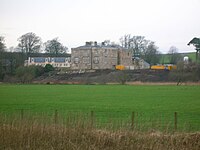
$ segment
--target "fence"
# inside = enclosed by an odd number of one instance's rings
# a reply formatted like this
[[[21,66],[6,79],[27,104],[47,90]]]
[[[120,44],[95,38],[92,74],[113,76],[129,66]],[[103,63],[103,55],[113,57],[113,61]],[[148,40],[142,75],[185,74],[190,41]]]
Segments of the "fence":
[[[183,131],[199,131],[200,129],[199,122],[197,121],[188,119],[187,115],[181,113],[175,112],[170,113],[170,112],[166,113],[162,112],[147,112],[143,113],[134,111],[129,113],[124,113],[119,111],[115,112],[88,111],[80,112],[57,110],[52,110],[45,113],[43,112],[31,112],[31,110],[21,109],[15,111],[11,114],[5,114],[1,113],[1,119],[4,119],[4,121],[23,120],[30,121],[34,121],[57,124],[65,124],[69,126],[86,126],[94,128],[101,128],[118,129],[120,128],[134,130],[150,130]]]

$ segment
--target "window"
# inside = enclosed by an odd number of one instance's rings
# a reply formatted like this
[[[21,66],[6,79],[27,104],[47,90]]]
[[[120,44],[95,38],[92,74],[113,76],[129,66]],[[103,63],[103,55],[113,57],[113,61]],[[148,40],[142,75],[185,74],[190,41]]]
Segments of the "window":
[[[83,58],[83,63],[85,64],[89,64],[90,62],[90,61],[89,57],[85,56]]]
[[[98,50],[94,50],[94,54],[98,55]]]
[[[99,57],[94,57],[93,62],[93,63],[98,64],[99,62]]]
[[[79,58],[77,57],[75,58],[74,59],[74,63],[77,64],[79,63]]]
[[[109,56],[108,55],[108,51],[109,50],[105,49],[104,54],[105,57]]]

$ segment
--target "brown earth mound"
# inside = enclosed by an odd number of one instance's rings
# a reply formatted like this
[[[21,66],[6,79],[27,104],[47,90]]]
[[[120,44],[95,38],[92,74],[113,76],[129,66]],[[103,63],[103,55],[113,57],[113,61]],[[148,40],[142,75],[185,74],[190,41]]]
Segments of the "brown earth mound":
[[[127,82],[131,83],[132,82],[170,82],[169,77],[169,71],[161,70],[157,71],[153,70],[126,70],[122,71],[112,70],[93,70],[95,71],[91,71],[79,72],[77,71],[64,73],[60,74],[55,72],[50,72],[52,73],[45,74],[38,78],[34,80],[34,83],[55,83],[84,84],[101,84],[114,83],[118,83],[123,84]]]

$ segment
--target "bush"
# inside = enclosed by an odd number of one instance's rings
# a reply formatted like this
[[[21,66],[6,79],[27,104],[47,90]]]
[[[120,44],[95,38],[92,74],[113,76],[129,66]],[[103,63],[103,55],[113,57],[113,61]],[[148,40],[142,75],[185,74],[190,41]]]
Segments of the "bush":
[[[186,64],[183,62],[178,62],[177,67],[177,69],[172,71],[171,73],[170,71],[170,79],[177,82],[177,85],[181,84],[179,83],[190,81],[195,82],[200,81],[200,64],[192,62],[191,62],[187,64]]]
[[[47,72],[54,71],[54,67],[50,64],[46,64],[48,65],[45,65],[44,71]]]
[[[17,68],[16,71],[16,76],[20,81],[20,82],[24,83],[32,81],[33,79],[37,77],[42,75],[44,72],[44,68],[40,66],[27,66],[23,67],[25,66],[21,66]]]
[[[130,78],[126,72],[124,71],[118,71],[118,73],[115,78],[116,78],[117,82],[120,82],[118,83],[123,85],[126,84],[126,83],[129,79]]]

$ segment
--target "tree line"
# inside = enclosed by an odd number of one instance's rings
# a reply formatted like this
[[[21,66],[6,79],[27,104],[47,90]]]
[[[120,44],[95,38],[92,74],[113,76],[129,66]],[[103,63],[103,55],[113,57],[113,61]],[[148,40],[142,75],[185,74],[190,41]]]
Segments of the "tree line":
[[[126,48],[131,50],[133,54],[133,57],[139,57],[143,59],[147,62],[152,65],[160,62],[160,56],[161,52],[158,51],[158,47],[155,44],[155,42],[145,39],[145,37],[143,36],[132,36],[129,34],[125,35],[120,38],[120,43],[122,47]]]
[[[41,37],[38,36],[34,33],[30,32],[21,36],[17,39],[19,43],[16,48],[12,48],[13,52],[8,52],[6,46],[4,37],[0,35],[0,80],[5,80],[7,76],[15,76],[19,78],[22,82],[29,81],[45,72],[43,69],[35,67],[30,68],[26,67],[23,68],[24,62],[28,57],[44,57],[49,56],[53,57],[58,56],[70,56],[66,53],[68,52],[68,48],[61,43],[58,38],[55,38],[42,43]],[[133,55],[133,59],[138,57],[143,59],[151,65],[158,64],[161,62],[161,52],[158,51],[158,47],[156,46],[155,42],[147,39],[143,36],[133,36],[130,34],[124,34],[119,40],[119,45],[114,42],[110,42],[110,40],[106,40],[102,42],[103,45],[110,46],[120,46],[127,49],[131,50]],[[168,52],[169,59],[169,63],[174,64],[178,64],[178,66],[181,66],[179,62],[183,59],[178,52],[178,50],[175,46],[171,46]],[[200,46],[200,38],[195,37],[187,44],[195,46],[196,53],[196,60],[200,59],[199,58]],[[199,73],[199,64],[197,68],[194,64],[190,65],[186,68],[193,68],[190,66],[195,66],[196,70],[197,74]],[[180,72],[185,72],[180,70],[179,68],[177,71],[179,76]],[[184,78],[182,77],[177,80],[184,80]],[[185,70],[186,66],[185,64],[182,70]],[[40,53],[44,51],[46,53]],[[23,73],[25,75],[22,75],[22,71]],[[175,74],[172,76],[175,77]]]
[[[12,51],[26,53],[26,54],[33,53],[39,53],[43,52],[53,54],[63,54],[68,52],[68,48],[61,43],[58,38],[55,38],[51,40],[49,40],[44,43],[42,43],[41,37],[37,36],[35,33],[31,32],[29,32],[19,37],[17,40],[19,42],[17,46],[18,47],[13,48],[13,47],[10,48]],[[4,37],[2,36],[0,36],[0,52],[4,52],[6,51],[6,47]]]
[[[2,36],[0,36],[0,80],[5,80],[7,77],[9,81],[10,77],[10,76],[14,76],[18,77],[21,81],[21,82],[28,81],[34,77],[38,75],[38,71],[39,69],[41,72],[45,72],[40,70],[44,70],[38,67],[32,67],[28,68],[23,66],[24,65],[24,61],[29,57],[38,57],[49,56],[53,57],[58,56],[69,56],[69,54],[67,54],[68,50],[68,48],[61,43],[58,38],[55,38],[51,40],[49,40],[44,43],[42,43],[42,39],[34,33],[33,32],[29,32],[19,37],[17,40],[19,42],[17,46],[15,47],[16,48],[12,47],[9,49],[13,52],[12,53],[7,50],[5,42],[5,38]],[[22,71],[23,73],[25,75],[22,75]]]
[[[27,54],[44,52],[50,54],[63,54],[68,52],[68,48],[61,43],[60,42],[58,38],[54,38],[51,40],[49,40],[44,43],[42,43],[41,37],[37,36],[34,32],[29,32],[19,37],[17,40],[19,42],[16,48],[11,47],[10,50],[17,52],[21,52]],[[154,41],[148,40],[143,36],[133,36],[130,34],[126,34],[120,38],[119,41],[119,46],[126,48],[131,50],[133,54],[133,57],[139,57],[143,59],[151,65],[159,63],[161,58],[160,56],[161,52],[159,50],[158,52],[158,47],[156,46]],[[170,63],[175,64],[177,63],[180,58],[178,54],[178,50],[175,46],[171,46],[168,52],[168,53],[170,57]],[[199,38],[194,37],[188,44],[189,45],[194,45],[196,52],[196,59],[198,59],[200,50],[200,38]],[[6,50],[5,40],[3,36],[0,36],[0,52],[5,52]],[[110,40],[106,40],[103,42],[101,42],[105,45],[116,45],[115,42],[110,42]]]

